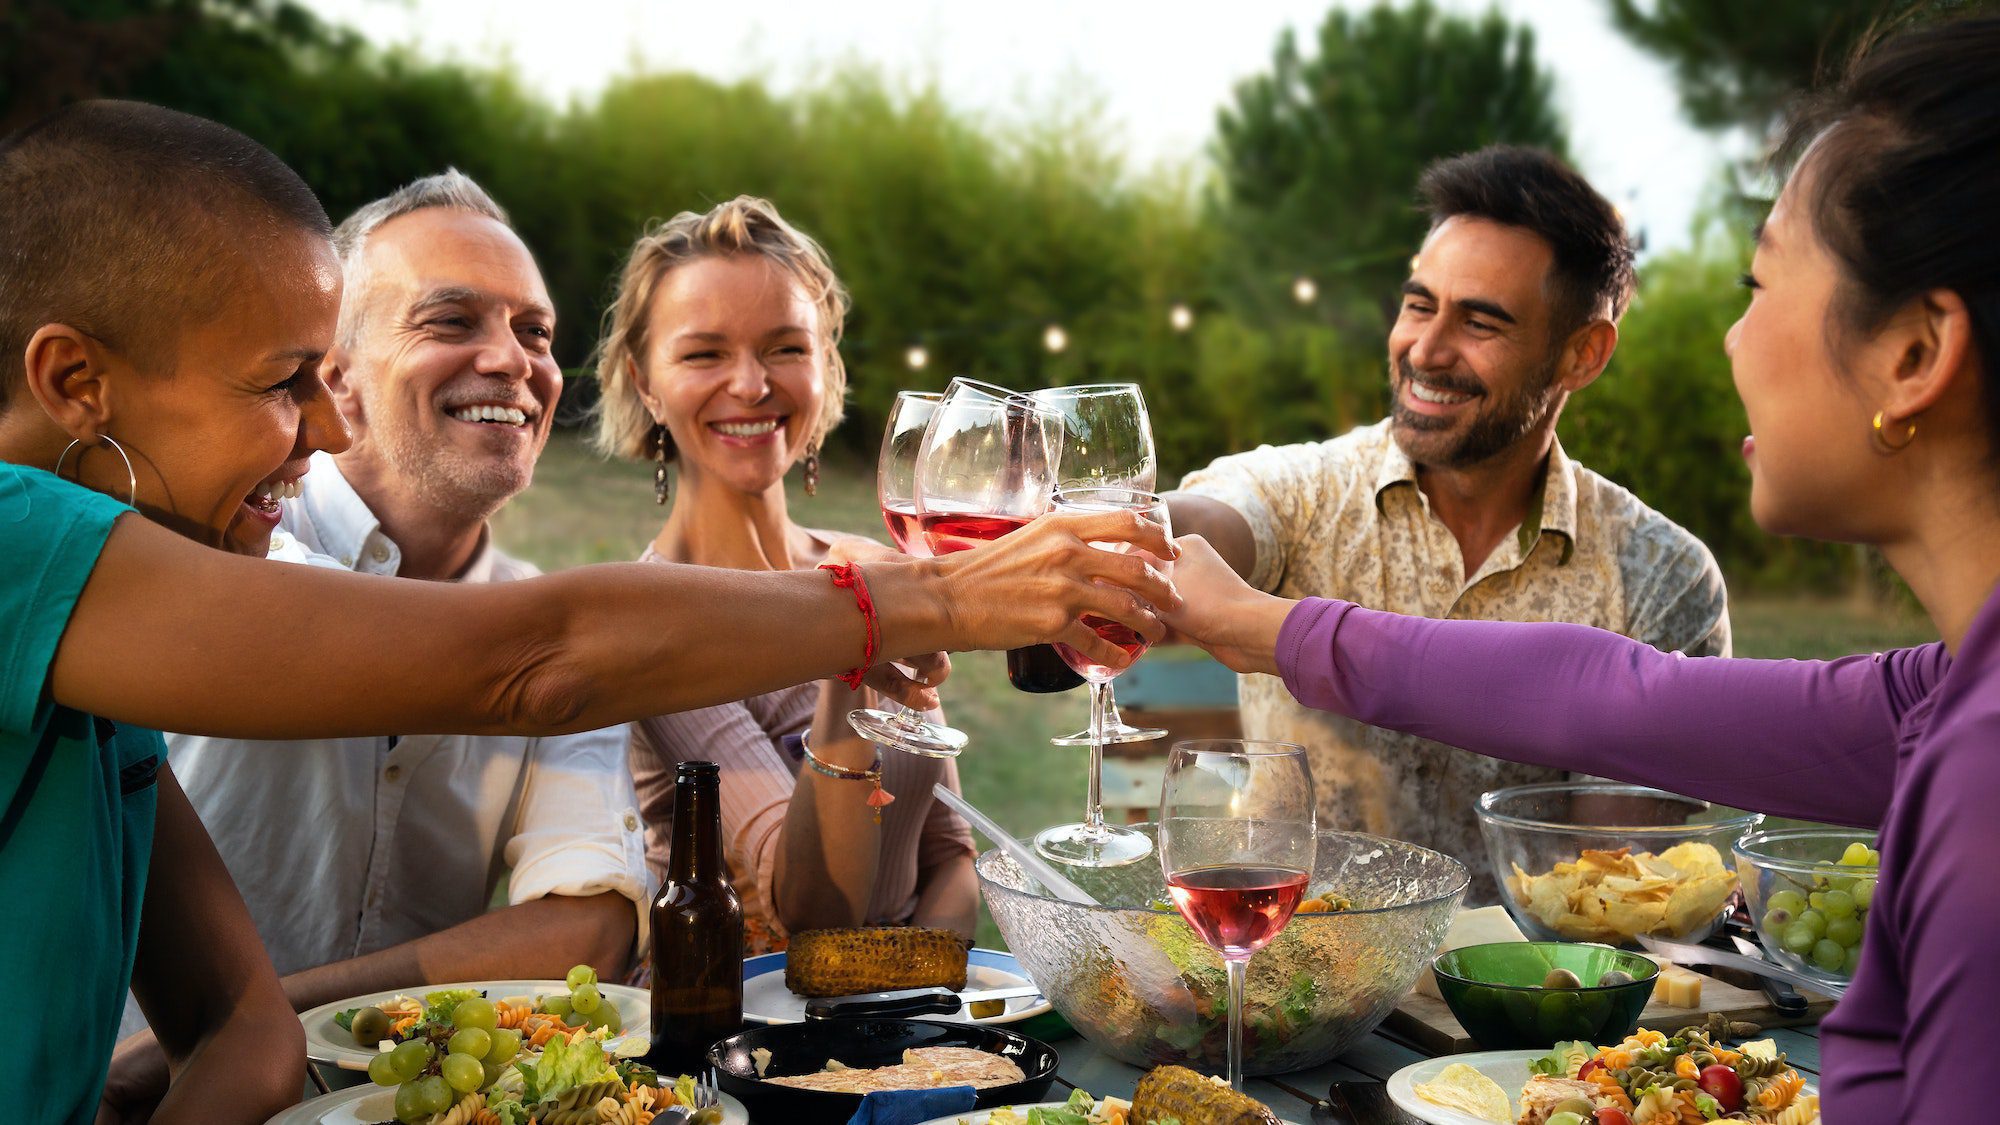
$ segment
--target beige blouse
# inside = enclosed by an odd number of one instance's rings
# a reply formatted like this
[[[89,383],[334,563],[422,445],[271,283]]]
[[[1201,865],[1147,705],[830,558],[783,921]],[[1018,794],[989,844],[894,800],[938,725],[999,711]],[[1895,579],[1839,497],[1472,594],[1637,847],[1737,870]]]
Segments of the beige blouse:
[[[1185,478],[1182,489],[1229,504],[1246,518],[1257,545],[1251,584],[1288,598],[1337,597],[1374,609],[1434,618],[1571,622],[1613,631],[1661,648],[1700,656],[1729,654],[1730,636],[1723,581],[1712,555],[1699,540],[1626,490],[1568,459],[1557,444],[1551,454],[1542,492],[1521,525],[1469,576],[1456,541],[1417,485],[1416,467],[1396,444],[1385,421],[1328,441],[1258,450],[1222,458]],[[1296,742],[1307,747],[1323,825],[1402,838],[1461,858],[1475,873],[1467,902],[1493,901],[1497,893],[1473,811],[1480,793],[1493,788],[1563,778],[1561,771],[1504,762],[1301,706],[1275,677],[1251,674],[1238,680],[1245,736]]]
[[[788,935],[776,915],[770,888],[782,830],[802,760],[795,752],[796,739],[811,723],[819,687],[809,682],[728,704],[643,720],[633,725],[629,760],[646,829],[646,859],[656,886],[664,879],[671,841],[675,766],[681,761],[708,760],[719,763],[724,850],[733,883],[742,899],[746,926],[746,956],[784,949]],[[937,782],[959,791],[955,762],[883,749],[883,787],[897,798],[882,810],[880,868],[865,920],[871,924],[906,924],[913,918],[928,873],[959,855],[977,854],[967,825],[931,795]],[[640,561],[667,562],[649,548]],[[853,782],[860,800],[868,786]]]

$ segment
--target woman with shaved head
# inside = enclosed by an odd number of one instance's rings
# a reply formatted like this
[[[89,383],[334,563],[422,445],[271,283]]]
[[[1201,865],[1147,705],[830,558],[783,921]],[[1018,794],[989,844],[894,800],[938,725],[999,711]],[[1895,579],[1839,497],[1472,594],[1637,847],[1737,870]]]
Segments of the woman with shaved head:
[[[259,1121],[300,1090],[301,1033],[224,868],[166,765],[158,729],[264,739],[417,732],[561,733],[735,699],[849,670],[889,687],[888,661],[949,649],[1004,648],[1061,639],[1116,667],[1126,658],[1077,622],[1084,612],[1112,617],[1156,638],[1164,631],[1148,605],[1173,605],[1173,587],[1136,557],[1091,549],[1089,540],[1123,540],[1172,556],[1157,528],[1120,515],[1050,518],[998,544],[938,560],[768,574],[630,563],[486,587],[381,579],[248,559],[215,546],[255,553],[313,451],[344,449],[348,436],[316,373],[334,334],[341,279],[322,208],[293,173],[257,143],[214,123],[141,104],[102,102],[72,106],[0,142],[0,580],[8,637],[0,643],[0,895],[34,913],[0,936],[0,980],[16,994],[62,996],[62,1038],[36,1034],[16,1045],[13,1115],[33,1121],[91,1122],[129,981],[177,1072],[154,1120]]]

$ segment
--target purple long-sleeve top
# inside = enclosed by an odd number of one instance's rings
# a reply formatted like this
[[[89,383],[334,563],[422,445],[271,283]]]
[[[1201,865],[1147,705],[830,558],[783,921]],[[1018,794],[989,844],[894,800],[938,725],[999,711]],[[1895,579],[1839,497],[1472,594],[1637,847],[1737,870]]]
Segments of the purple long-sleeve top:
[[[1572,625],[1430,620],[1371,611],[1343,602],[1307,598],[1290,613],[1280,632],[1276,661],[1287,687],[1301,703],[1501,758],[1624,779],[1768,813],[1879,828],[1880,875],[1853,984],[1822,1026],[1823,1118],[1830,1125],[1879,1125],[1985,1119],[1991,1113],[1992,1031],[2000,993],[2000,594],[1975,618],[1954,659],[1938,644],[1823,662],[1684,657],[1601,631]]]

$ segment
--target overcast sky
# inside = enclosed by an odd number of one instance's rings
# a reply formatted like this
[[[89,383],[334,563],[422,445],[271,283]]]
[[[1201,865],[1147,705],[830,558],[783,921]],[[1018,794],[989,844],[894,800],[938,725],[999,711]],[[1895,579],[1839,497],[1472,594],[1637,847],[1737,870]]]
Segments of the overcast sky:
[[[1137,164],[1201,160],[1219,107],[1240,79],[1267,69],[1278,31],[1290,25],[1309,43],[1329,0],[1235,0],[1224,4],[1130,0],[942,0],[933,4],[887,0],[704,0],[306,0],[315,9],[383,44],[412,44],[431,56],[504,63],[529,87],[557,100],[591,95],[613,76],[635,69],[687,69],[724,80],[759,75],[781,89],[827,64],[860,59],[910,79],[934,79],[954,104],[999,119],[1014,118],[1080,87],[1097,92],[1108,116],[1107,127]],[[1667,70],[1611,30],[1600,0],[1499,0],[1500,9],[1536,28],[1538,57],[1557,73],[1559,105],[1584,172],[1646,232],[1650,248],[1683,243],[1695,212],[1731,147],[1685,124]],[[1445,8],[1478,13],[1489,4],[1441,0]]]

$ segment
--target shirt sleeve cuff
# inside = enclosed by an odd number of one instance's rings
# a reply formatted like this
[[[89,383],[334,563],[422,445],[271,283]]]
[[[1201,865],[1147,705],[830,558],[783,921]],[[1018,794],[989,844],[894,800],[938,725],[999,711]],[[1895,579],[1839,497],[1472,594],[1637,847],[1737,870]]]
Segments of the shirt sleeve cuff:
[[[1333,670],[1333,640],[1341,619],[1354,607],[1352,603],[1325,598],[1305,598],[1286,615],[1276,642],[1274,657],[1280,675],[1288,691],[1303,705],[1325,708],[1326,704],[1315,700],[1332,695],[1328,689]]]

